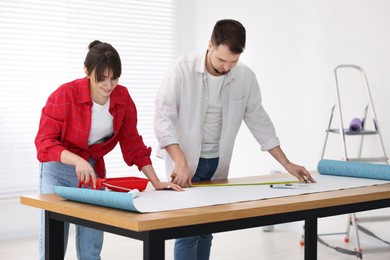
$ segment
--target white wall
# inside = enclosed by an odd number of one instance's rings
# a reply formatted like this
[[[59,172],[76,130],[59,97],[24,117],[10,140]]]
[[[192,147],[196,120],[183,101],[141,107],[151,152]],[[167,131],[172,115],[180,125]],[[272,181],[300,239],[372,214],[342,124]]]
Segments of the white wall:
[[[274,123],[283,148],[291,161],[304,165],[309,169],[315,169],[319,160],[331,109],[336,99],[336,88],[333,70],[338,64],[356,64],[364,68],[367,74],[387,153],[390,153],[390,119],[387,114],[390,107],[390,78],[387,72],[390,67],[390,33],[388,29],[390,22],[390,2],[385,0],[342,0],[315,1],[311,0],[244,0],[239,2],[232,0],[196,0],[195,50],[205,50],[214,24],[218,19],[229,18],[240,20],[247,29],[247,47],[240,60],[246,63],[257,73],[263,97],[263,103]],[[236,142],[235,152],[231,167],[231,176],[263,174],[273,170],[283,170],[269,154],[260,152],[257,144],[244,125]],[[341,158],[341,144],[339,137],[333,136],[328,143],[337,140],[327,151],[329,157],[336,155]],[[362,117],[364,103],[345,117],[347,124],[355,117]],[[352,99],[359,93],[355,89],[353,94],[347,94],[343,96]],[[369,153],[379,150],[379,143],[375,143]],[[350,88],[349,81],[342,86]],[[361,79],[359,74],[353,78]],[[342,114],[348,114],[346,109]],[[377,142],[377,139],[368,142]]]

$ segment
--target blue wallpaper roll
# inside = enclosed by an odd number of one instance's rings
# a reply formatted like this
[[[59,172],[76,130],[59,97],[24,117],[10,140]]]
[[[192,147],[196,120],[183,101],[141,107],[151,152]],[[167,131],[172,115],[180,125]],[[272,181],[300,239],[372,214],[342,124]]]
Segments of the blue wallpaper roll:
[[[321,174],[339,176],[354,177],[372,179],[386,180],[390,180],[390,166],[388,165],[367,163],[363,162],[351,162],[347,161],[327,160],[320,160],[317,167],[317,171]]]
[[[55,186],[54,189],[55,193],[62,197],[66,199],[71,200],[103,206],[132,211],[138,212],[133,203],[133,194],[120,192],[116,192],[100,190],[96,190],[81,188],[66,187],[60,186]]]

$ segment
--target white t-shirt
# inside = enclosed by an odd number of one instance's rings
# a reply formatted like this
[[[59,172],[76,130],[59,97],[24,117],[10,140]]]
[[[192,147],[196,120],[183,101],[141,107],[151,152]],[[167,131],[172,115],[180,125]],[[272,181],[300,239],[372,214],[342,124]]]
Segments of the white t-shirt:
[[[202,127],[202,137],[201,158],[215,158],[219,157],[219,145],[222,127],[222,110],[221,93],[221,89],[224,83],[225,75],[219,76],[214,76],[210,74],[206,71],[208,94],[208,102],[203,126]]]
[[[100,105],[94,102],[93,101],[92,112],[91,128],[88,140],[88,146],[96,143],[103,143],[114,134],[113,127],[113,116],[109,113],[110,102],[109,98],[104,105]]]

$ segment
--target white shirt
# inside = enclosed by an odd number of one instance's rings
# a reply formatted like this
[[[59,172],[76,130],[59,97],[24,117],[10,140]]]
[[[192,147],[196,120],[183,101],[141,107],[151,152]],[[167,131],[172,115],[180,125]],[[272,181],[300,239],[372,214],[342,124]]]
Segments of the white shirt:
[[[205,117],[208,102],[206,98],[208,93],[206,86],[205,65],[205,52],[196,54],[185,55],[175,61],[164,78],[156,97],[155,116],[154,128],[156,137],[161,149],[171,144],[178,144],[186,157],[190,170],[194,175],[200,157],[203,131],[202,127]],[[252,70],[240,62],[226,75],[221,91],[222,113],[222,127],[219,145],[219,164],[212,179],[227,179],[235,139],[243,119],[264,152],[280,145],[279,140],[276,136],[274,127],[268,115],[261,104],[261,95],[257,80]],[[174,165],[172,159],[165,152],[166,172],[167,176],[171,175]]]
[[[103,143],[106,138],[110,138],[114,133],[113,126],[113,116],[109,113],[110,102],[109,98],[104,105],[100,105],[94,102],[93,101],[92,112],[91,128],[88,140],[88,146],[96,143]]]
[[[222,113],[221,90],[224,81],[225,75],[218,76],[214,76],[210,74],[206,71],[206,86],[208,90],[208,102],[205,116],[204,123],[202,127],[203,132],[202,137],[202,144],[200,158],[219,158],[219,144],[222,127]]]

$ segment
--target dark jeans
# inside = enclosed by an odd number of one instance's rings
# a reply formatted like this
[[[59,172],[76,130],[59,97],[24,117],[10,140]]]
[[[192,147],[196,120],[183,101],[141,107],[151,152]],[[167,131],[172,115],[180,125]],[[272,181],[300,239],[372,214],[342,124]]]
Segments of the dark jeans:
[[[205,234],[203,235],[190,237],[180,238],[175,240],[174,251],[174,260],[208,260],[210,256],[211,244],[213,238],[212,234]],[[200,158],[196,172],[192,179],[192,182],[197,182],[201,181],[210,180],[213,176],[217,168],[218,164],[219,158],[206,159]]]

